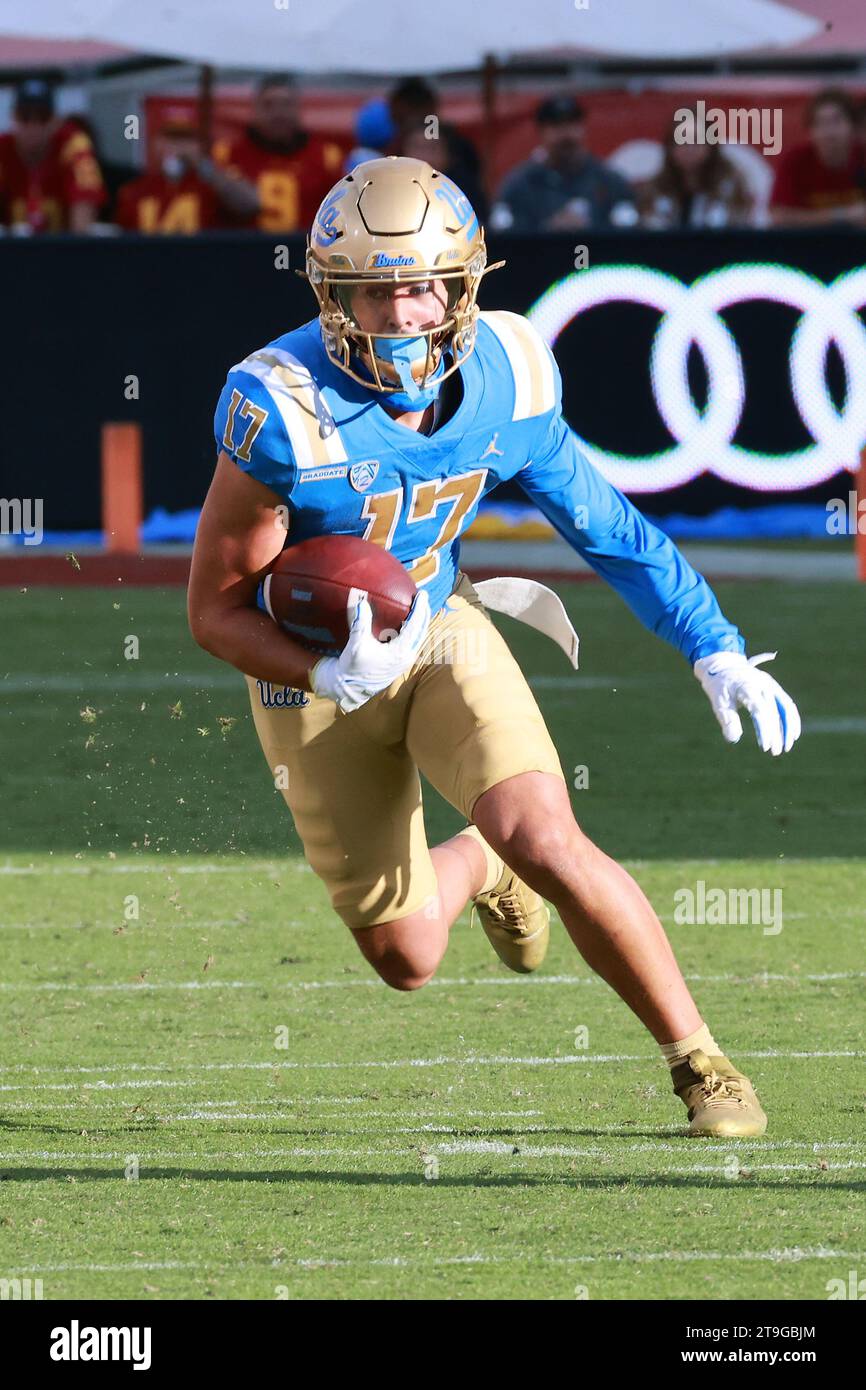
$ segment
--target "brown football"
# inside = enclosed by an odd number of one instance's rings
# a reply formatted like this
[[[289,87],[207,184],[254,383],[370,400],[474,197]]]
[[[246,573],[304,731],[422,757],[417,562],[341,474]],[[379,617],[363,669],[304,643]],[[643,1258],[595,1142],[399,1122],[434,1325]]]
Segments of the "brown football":
[[[418,590],[406,569],[392,554],[379,546],[355,536],[331,535],[312,538],[287,547],[277,558],[263,584],[263,596],[268,613],[294,639],[312,650],[336,654],[345,646],[359,591],[368,594],[373,616],[373,635],[387,638],[400,629]]]

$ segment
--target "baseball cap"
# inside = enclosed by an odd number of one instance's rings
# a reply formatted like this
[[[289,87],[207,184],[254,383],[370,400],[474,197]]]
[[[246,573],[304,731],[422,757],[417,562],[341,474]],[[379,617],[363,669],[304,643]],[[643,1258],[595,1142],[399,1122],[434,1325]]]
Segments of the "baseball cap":
[[[30,78],[18,84],[15,90],[14,106],[15,112],[41,110],[50,116],[54,111],[54,91],[52,85],[47,81],[41,78]]]
[[[551,125],[585,120],[586,111],[577,98],[568,94],[562,94],[545,99],[538,107],[536,113],[536,119],[539,125]]]

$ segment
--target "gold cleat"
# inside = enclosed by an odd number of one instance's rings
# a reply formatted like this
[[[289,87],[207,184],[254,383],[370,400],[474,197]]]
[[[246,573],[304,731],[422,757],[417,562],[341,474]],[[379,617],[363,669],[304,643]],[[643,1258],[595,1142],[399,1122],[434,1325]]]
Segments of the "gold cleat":
[[[508,968],[518,973],[531,973],[541,965],[546,955],[549,941],[549,911],[543,899],[527,885],[506,865],[503,873],[492,890],[478,895],[474,900],[483,929],[499,957]]]
[[[671,1071],[674,1090],[688,1109],[689,1125],[687,1133],[692,1137],[753,1137],[763,1135],[767,1126],[767,1118],[749,1080],[724,1056],[709,1057],[698,1048],[676,1065]]]

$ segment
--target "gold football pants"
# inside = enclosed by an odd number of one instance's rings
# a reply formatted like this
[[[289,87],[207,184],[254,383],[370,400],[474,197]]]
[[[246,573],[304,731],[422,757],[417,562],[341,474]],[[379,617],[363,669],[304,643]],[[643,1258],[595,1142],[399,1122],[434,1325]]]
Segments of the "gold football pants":
[[[350,928],[371,926],[414,914],[437,897],[437,881],[426,839],[419,772],[470,821],[477,798],[501,781],[529,770],[563,776],[557,752],[523,673],[464,575],[453,593],[433,619],[418,658],[407,672],[353,713],[345,715],[332,701],[247,678],[256,729],[275,784],[281,787],[311,867],[326,885],[336,911]]]

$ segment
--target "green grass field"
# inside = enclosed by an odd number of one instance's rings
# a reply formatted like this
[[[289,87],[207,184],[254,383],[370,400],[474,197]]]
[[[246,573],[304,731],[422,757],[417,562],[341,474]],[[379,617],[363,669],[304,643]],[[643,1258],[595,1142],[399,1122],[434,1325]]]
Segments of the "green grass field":
[[[507,974],[467,915],[456,925],[438,980],[415,995],[394,994],[374,979],[307,866],[253,736],[242,680],[191,645],[180,592],[0,590],[4,740],[0,867],[3,1047],[0,1063],[0,1278],[39,1277],[48,1298],[221,1298],[825,1299],[827,1280],[866,1276],[866,1098],[863,996],[866,925],[866,716],[862,660],[866,591],[853,585],[720,585],[722,604],[748,634],[750,651],[780,650],[772,670],[799,700],[807,731],[792,755],[777,762],[756,752],[750,730],[738,749],[725,746],[703,695],[681,658],[643,631],[610,591],[588,583],[562,590],[582,638],[581,672],[575,677],[552,645],[511,623],[505,628],[537,689],[567,771],[586,765],[590,784],[572,797],[585,830],[634,871],[664,921],[708,1023],[757,1084],[771,1119],[766,1139],[739,1143],[682,1139],[683,1112],[650,1039],[610,990],[591,975],[558,926],[544,971],[528,979]],[[677,925],[673,894],[702,880],[713,887],[782,889],[784,927]],[[458,816],[430,793],[426,811],[432,841],[457,829]],[[139,659],[123,658],[127,637],[138,637]]]

